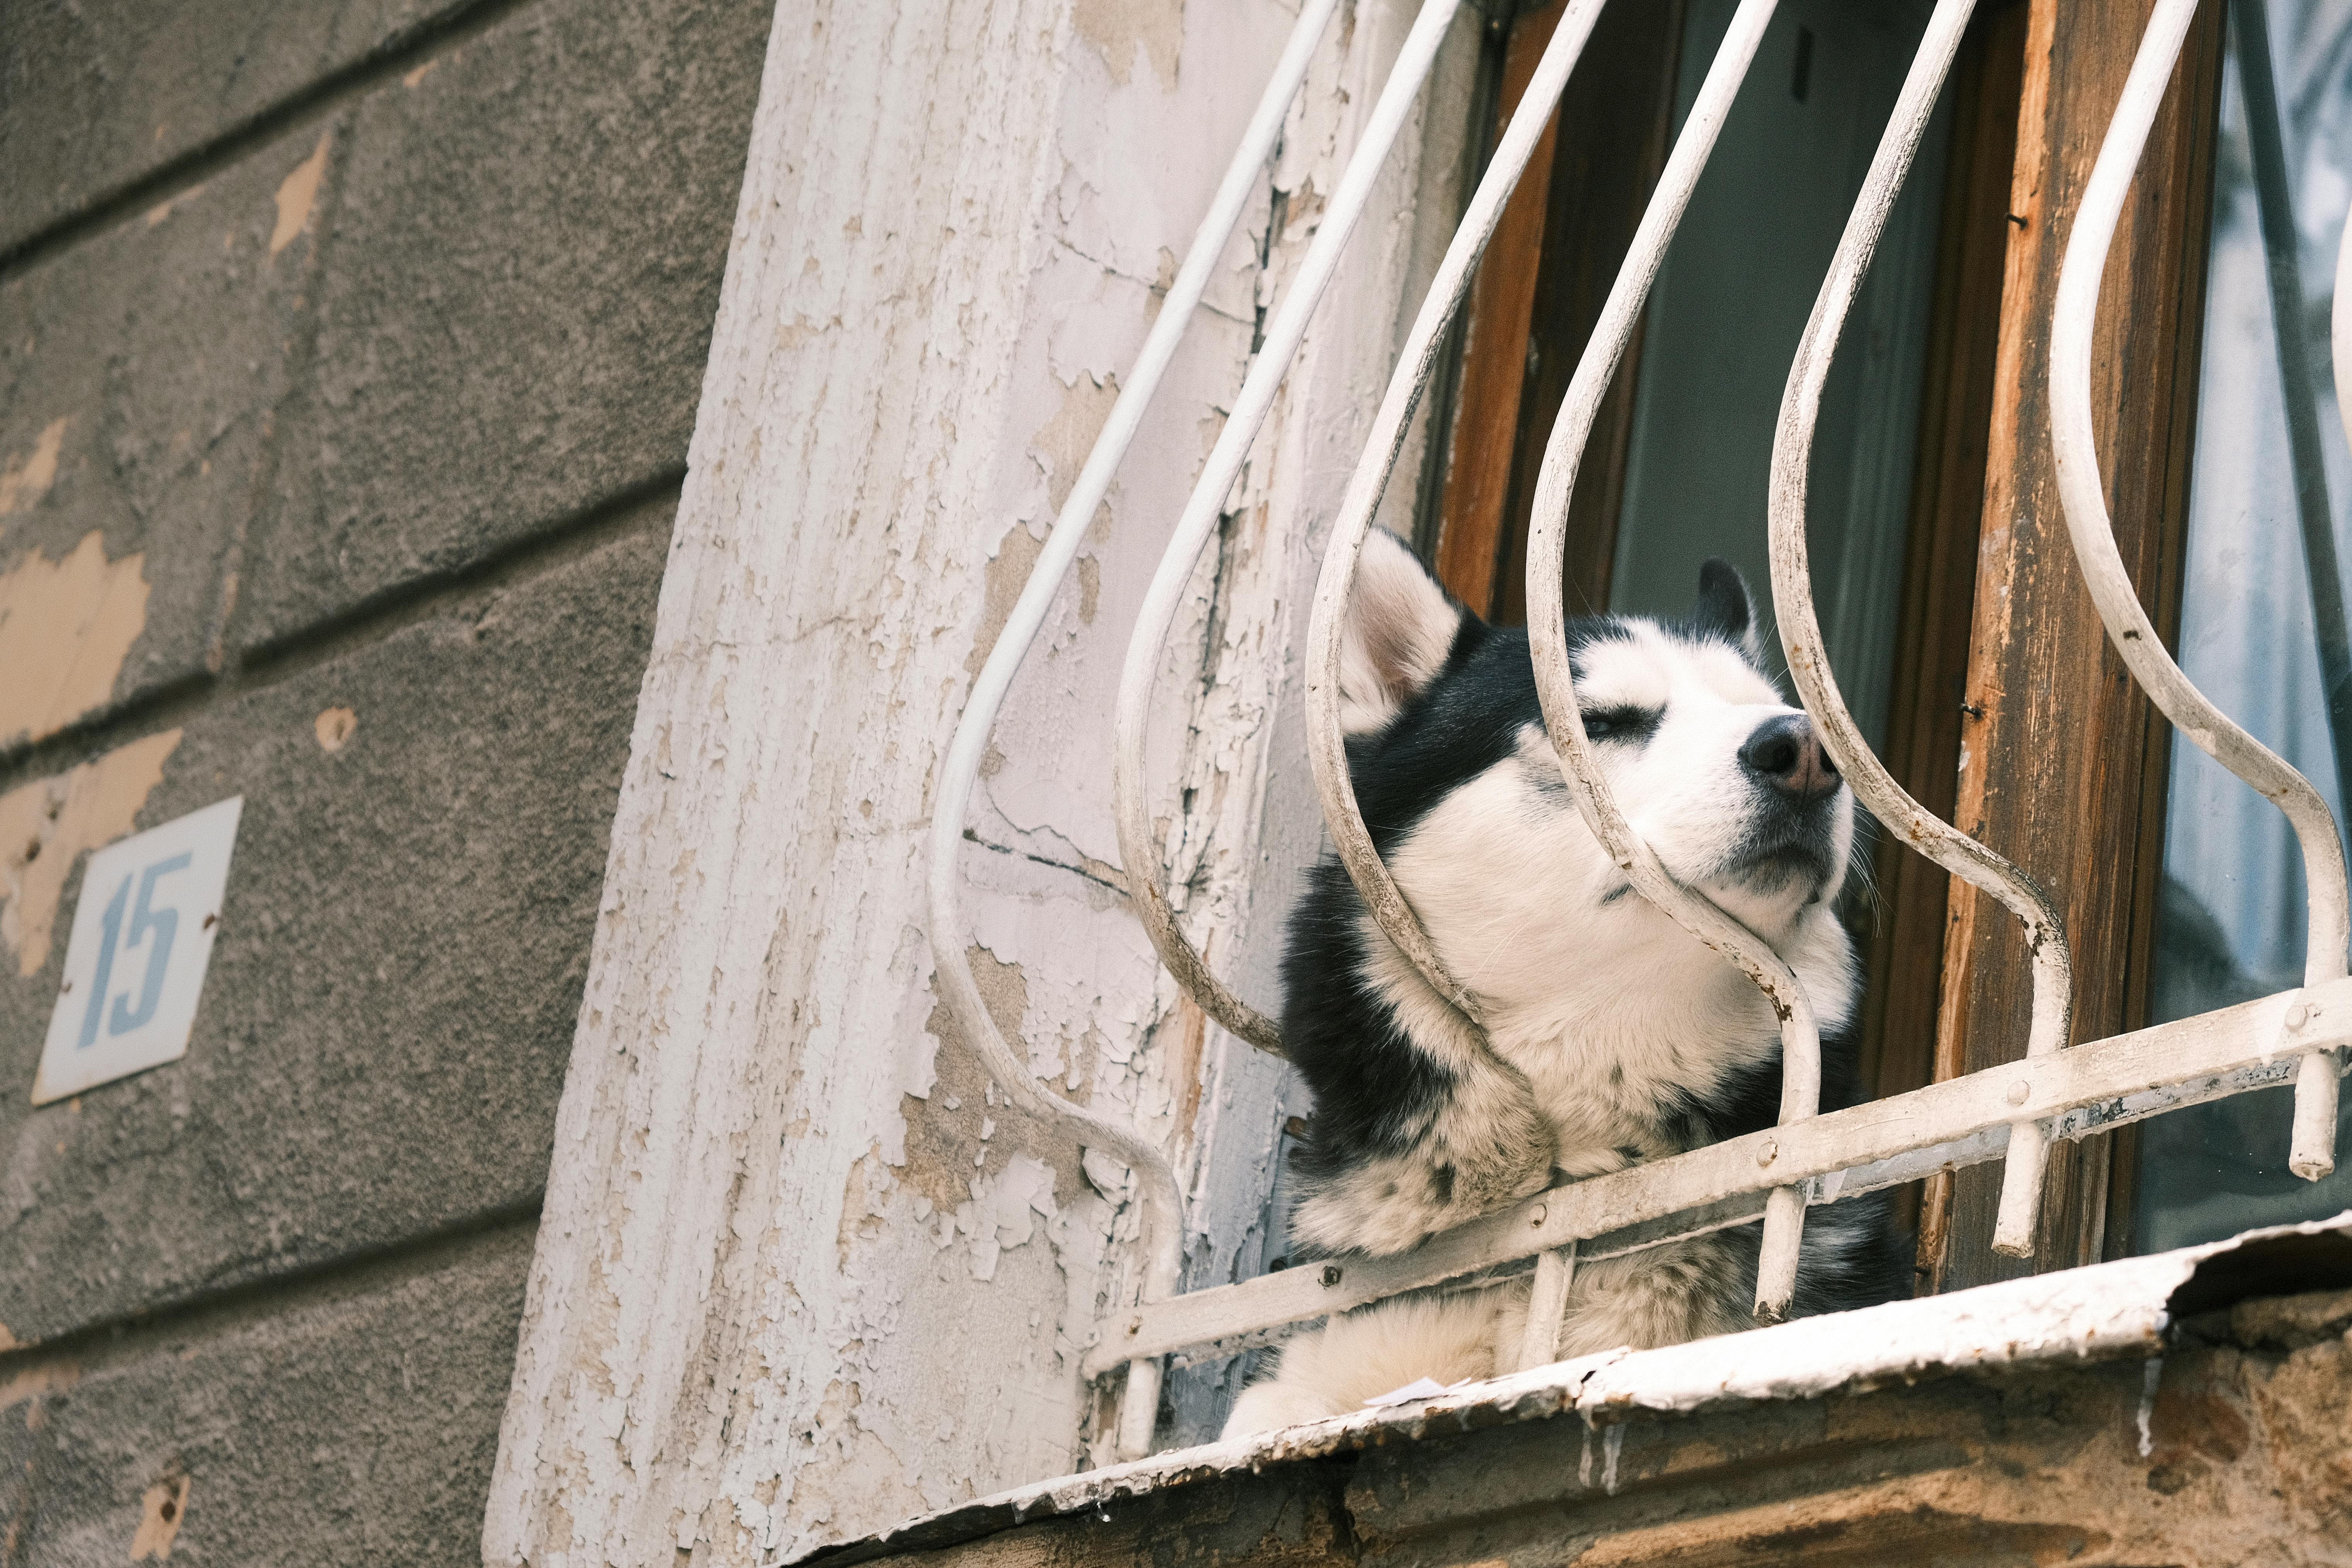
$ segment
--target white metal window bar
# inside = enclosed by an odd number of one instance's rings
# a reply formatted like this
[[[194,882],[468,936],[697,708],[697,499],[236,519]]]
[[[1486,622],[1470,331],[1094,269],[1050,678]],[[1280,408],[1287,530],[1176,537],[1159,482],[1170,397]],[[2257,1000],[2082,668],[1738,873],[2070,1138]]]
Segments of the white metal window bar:
[[[1296,1324],[1479,1271],[1538,1260],[1523,1367],[1549,1360],[1575,1258],[1600,1258],[1763,1218],[1756,1315],[1768,1321],[1787,1312],[1806,1206],[1995,1159],[2006,1161],[1994,1247],[2030,1256],[2048,1145],[2251,1089],[2295,1084],[2291,1168],[2315,1181],[2332,1170],[2342,1047],[2352,1041],[2346,867],[2333,817],[2311,784],[2211,705],[2164,652],[2117,557],[2096,467],[2088,376],[2100,277],[2119,212],[2197,2],[2158,0],[2096,162],[2066,252],[2052,327],[2053,440],[2070,536],[2110,637],[2131,672],[2176,727],[2286,812],[2302,845],[2311,905],[2303,988],[2069,1049],[2071,968],[2062,923],[2048,896],[2012,864],[1925,810],[1895,783],[1856,729],[1828,665],[1811,600],[1804,528],[1807,470],[1821,395],[1843,327],[1972,13],[1974,0],[1938,0],[1863,185],[1790,370],[1775,439],[1769,509],[1774,605],[1798,696],[1855,794],[1901,841],[2002,902],[2023,924],[2035,984],[2025,1059],[1842,1111],[1819,1115],[1819,1034],[1802,988],[1771,947],[1667,871],[1615,805],[1586,736],[1572,689],[1562,605],[1566,519],[1585,441],[1658,268],[1774,10],[1775,0],[1742,0],[1685,121],[1549,434],[1533,507],[1526,591],[1538,693],[1565,778],[1587,822],[1638,890],[1759,985],[1782,1019],[1784,1088],[1779,1127],[1539,1194],[1391,1257],[1342,1259],[1176,1295],[1182,1197],[1167,1157],[1133,1131],[1043,1091],[983,1008],[961,948],[956,860],[973,781],[994,718],[1269,152],[1337,0],[1309,0],[1131,374],[971,695],[942,767],[932,837],[930,941],[948,1004],[970,1040],[1018,1103],[1129,1162],[1143,1195],[1145,1260],[1139,1300],[1108,1314],[1080,1367],[1089,1378],[1129,1368],[1116,1447],[1129,1458],[1149,1449],[1163,1355],[1195,1361],[1234,1353]],[[1115,789],[1121,851],[1138,911],[1168,968],[1203,1010],[1240,1038],[1278,1052],[1278,1030],[1219,983],[1180,930],[1159,883],[1141,762],[1152,675],[1181,594],[1461,0],[1426,0],[1163,557],[1129,647],[1116,716]],[[1606,1],[1571,0],[1488,164],[1413,324],[1334,524],[1310,622],[1307,687],[1309,753],[1334,847],[1384,931],[1475,1022],[1479,1000],[1455,983],[1373,848],[1352,795],[1336,707],[1339,635],[1356,561],[1478,260]],[[2347,226],[2331,327],[2340,406],[2352,425],[2352,225]]]
[[[2053,320],[2050,370],[2053,440],[2061,497],[2074,552],[2111,641],[2134,677],[2171,722],[2196,745],[2281,808],[2297,835],[2309,893],[2305,985],[2307,990],[2346,977],[2352,901],[2347,901],[2347,868],[2336,824],[2323,798],[2302,774],[2213,706],[2166,652],[2134,591],[2115,544],[2098,471],[2091,408],[2091,368],[2094,321],[2105,264],[2127,190],[2195,11],[2196,0],[2159,0],[2087,187],[2067,247]],[[2314,1181],[2333,1172],[2339,1068],[2332,1048],[2317,1047],[2304,1052],[2296,1074],[2290,1169]],[[2341,395],[2349,371],[2339,327],[2335,366]],[[2324,605],[2331,584],[2322,584],[2315,595]]]

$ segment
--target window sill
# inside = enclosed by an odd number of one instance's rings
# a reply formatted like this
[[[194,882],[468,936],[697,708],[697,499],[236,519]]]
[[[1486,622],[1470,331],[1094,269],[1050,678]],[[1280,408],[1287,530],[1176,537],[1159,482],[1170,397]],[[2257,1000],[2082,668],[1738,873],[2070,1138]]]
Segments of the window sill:
[[[2070,1563],[2128,1562],[2162,1542],[2179,1563],[2302,1562],[2327,1551],[2319,1521],[2352,1510],[2352,1440],[2339,1416],[2352,1394],[2352,1213],[2336,1219],[1654,1351],[1610,1352],[1493,1380],[1454,1394],[1032,1484],[809,1553],[798,1561],[848,1564],[920,1552],[996,1559],[1021,1536],[1085,1532],[1033,1547],[1059,1560],[1127,1562],[1162,1552],[1322,1562],[1367,1562],[1409,1541],[1417,1562],[1494,1560],[1525,1534],[1561,1559],[1588,1539],[1593,1563],[1792,1561],[1834,1536],[1876,1561],[1880,1553],[1980,1542],[1988,1561],[2053,1551]]]

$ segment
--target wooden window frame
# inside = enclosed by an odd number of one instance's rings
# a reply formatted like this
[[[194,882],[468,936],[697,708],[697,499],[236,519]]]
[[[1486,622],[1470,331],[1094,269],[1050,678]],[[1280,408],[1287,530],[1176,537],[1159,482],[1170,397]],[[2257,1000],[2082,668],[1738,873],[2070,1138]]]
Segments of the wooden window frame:
[[[2144,1026],[2161,862],[2170,730],[2114,656],[2063,535],[2046,420],[2047,332],[2069,223],[2150,12],[2152,0],[2000,0],[1980,6],[1952,79],[1956,108],[1885,761],[1916,798],[2015,860],[2053,893],[2064,913],[2075,963],[2074,1042]],[[1471,301],[1423,541],[1447,587],[1490,619],[1522,621],[1528,513],[1544,437],[1666,153],[1683,5],[1606,11],[1554,127],[1496,235]],[[2175,75],[2115,247],[2101,305],[2094,406],[2122,554],[2165,637],[2177,627],[2198,381],[2223,33],[2220,0],[2206,0]],[[2021,1058],[2030,988],[2023,945],[2008,914],[1915,854],[1882,843],[1861,1030],[1866,1083],[1885,1096]],[[1937,1178],[1906,1201],[1919,1224],[1922,1290],[1952,1289],[2128,1252],[2137,1137],[2128,1130],[2053,1149],[2035,1258],[2010,1260],[1990,1251],[1999,1164]],[[1637,334],[1595,426],[1570,520],[1568,603],[1605,606],[1641,354]],[[1519,16],[1503,46],[1495,127],[1504,124],[1561,8],[1556,3]]]
[[[2022,218],[2009,240],[1968,679],[1969,712],[1955,819],[2040,879],[2059,900],[2075,959],[2074,1043],[2144,1025],[2162,861],[2170,730],[2111,649],[2065,539],[2046,416],[2048,325],[2070,223],[2150,11],[2149,0],[2032,0],[2011,208]],[[2200,356],[2223,40],[2221,0],[2205,0],[2186,44],[2122,218],[2102,292],[2093,372],[2094,414],[2119,552],[2161,636],[2177,632]],[[1935,1289],[1952,1289],[2128,1252],[2137,1139],[2130,1129],[2053,1149],[2035,1257],[2019,1261],[1990,1251],[1996,1193],[1974,1172],[1939,1180],[1923,1215],[1921,1258]],[[2018,935],[1972,889],[1952,889],[1937,1042],[1937,1077],[1952,1077],[2018,1058],[2025,1035],[2027,960]]]

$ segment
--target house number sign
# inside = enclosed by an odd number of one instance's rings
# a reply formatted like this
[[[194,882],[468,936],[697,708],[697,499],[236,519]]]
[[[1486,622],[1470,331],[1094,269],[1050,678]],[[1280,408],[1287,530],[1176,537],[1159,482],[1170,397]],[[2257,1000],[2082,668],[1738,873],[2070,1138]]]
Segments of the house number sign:
[[[69,938],[64,975],[33,1089],[32,1103],[38,1106],[177,1058],[185,1053],[220,919],[223,896],[242,806],[240,795],[106,847],[89,859]]]

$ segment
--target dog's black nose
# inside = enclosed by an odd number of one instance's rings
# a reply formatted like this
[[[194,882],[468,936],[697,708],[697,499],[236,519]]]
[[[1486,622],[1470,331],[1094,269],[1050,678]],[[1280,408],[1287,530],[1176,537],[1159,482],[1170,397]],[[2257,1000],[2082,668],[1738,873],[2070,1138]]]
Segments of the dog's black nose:
[[[1770,719],[1755,730],[1738,753],[1743,764],[1776,790],[1800,803],[1810,802],[1836,791],[1842,780],[1807,717],[1797,712]]]

